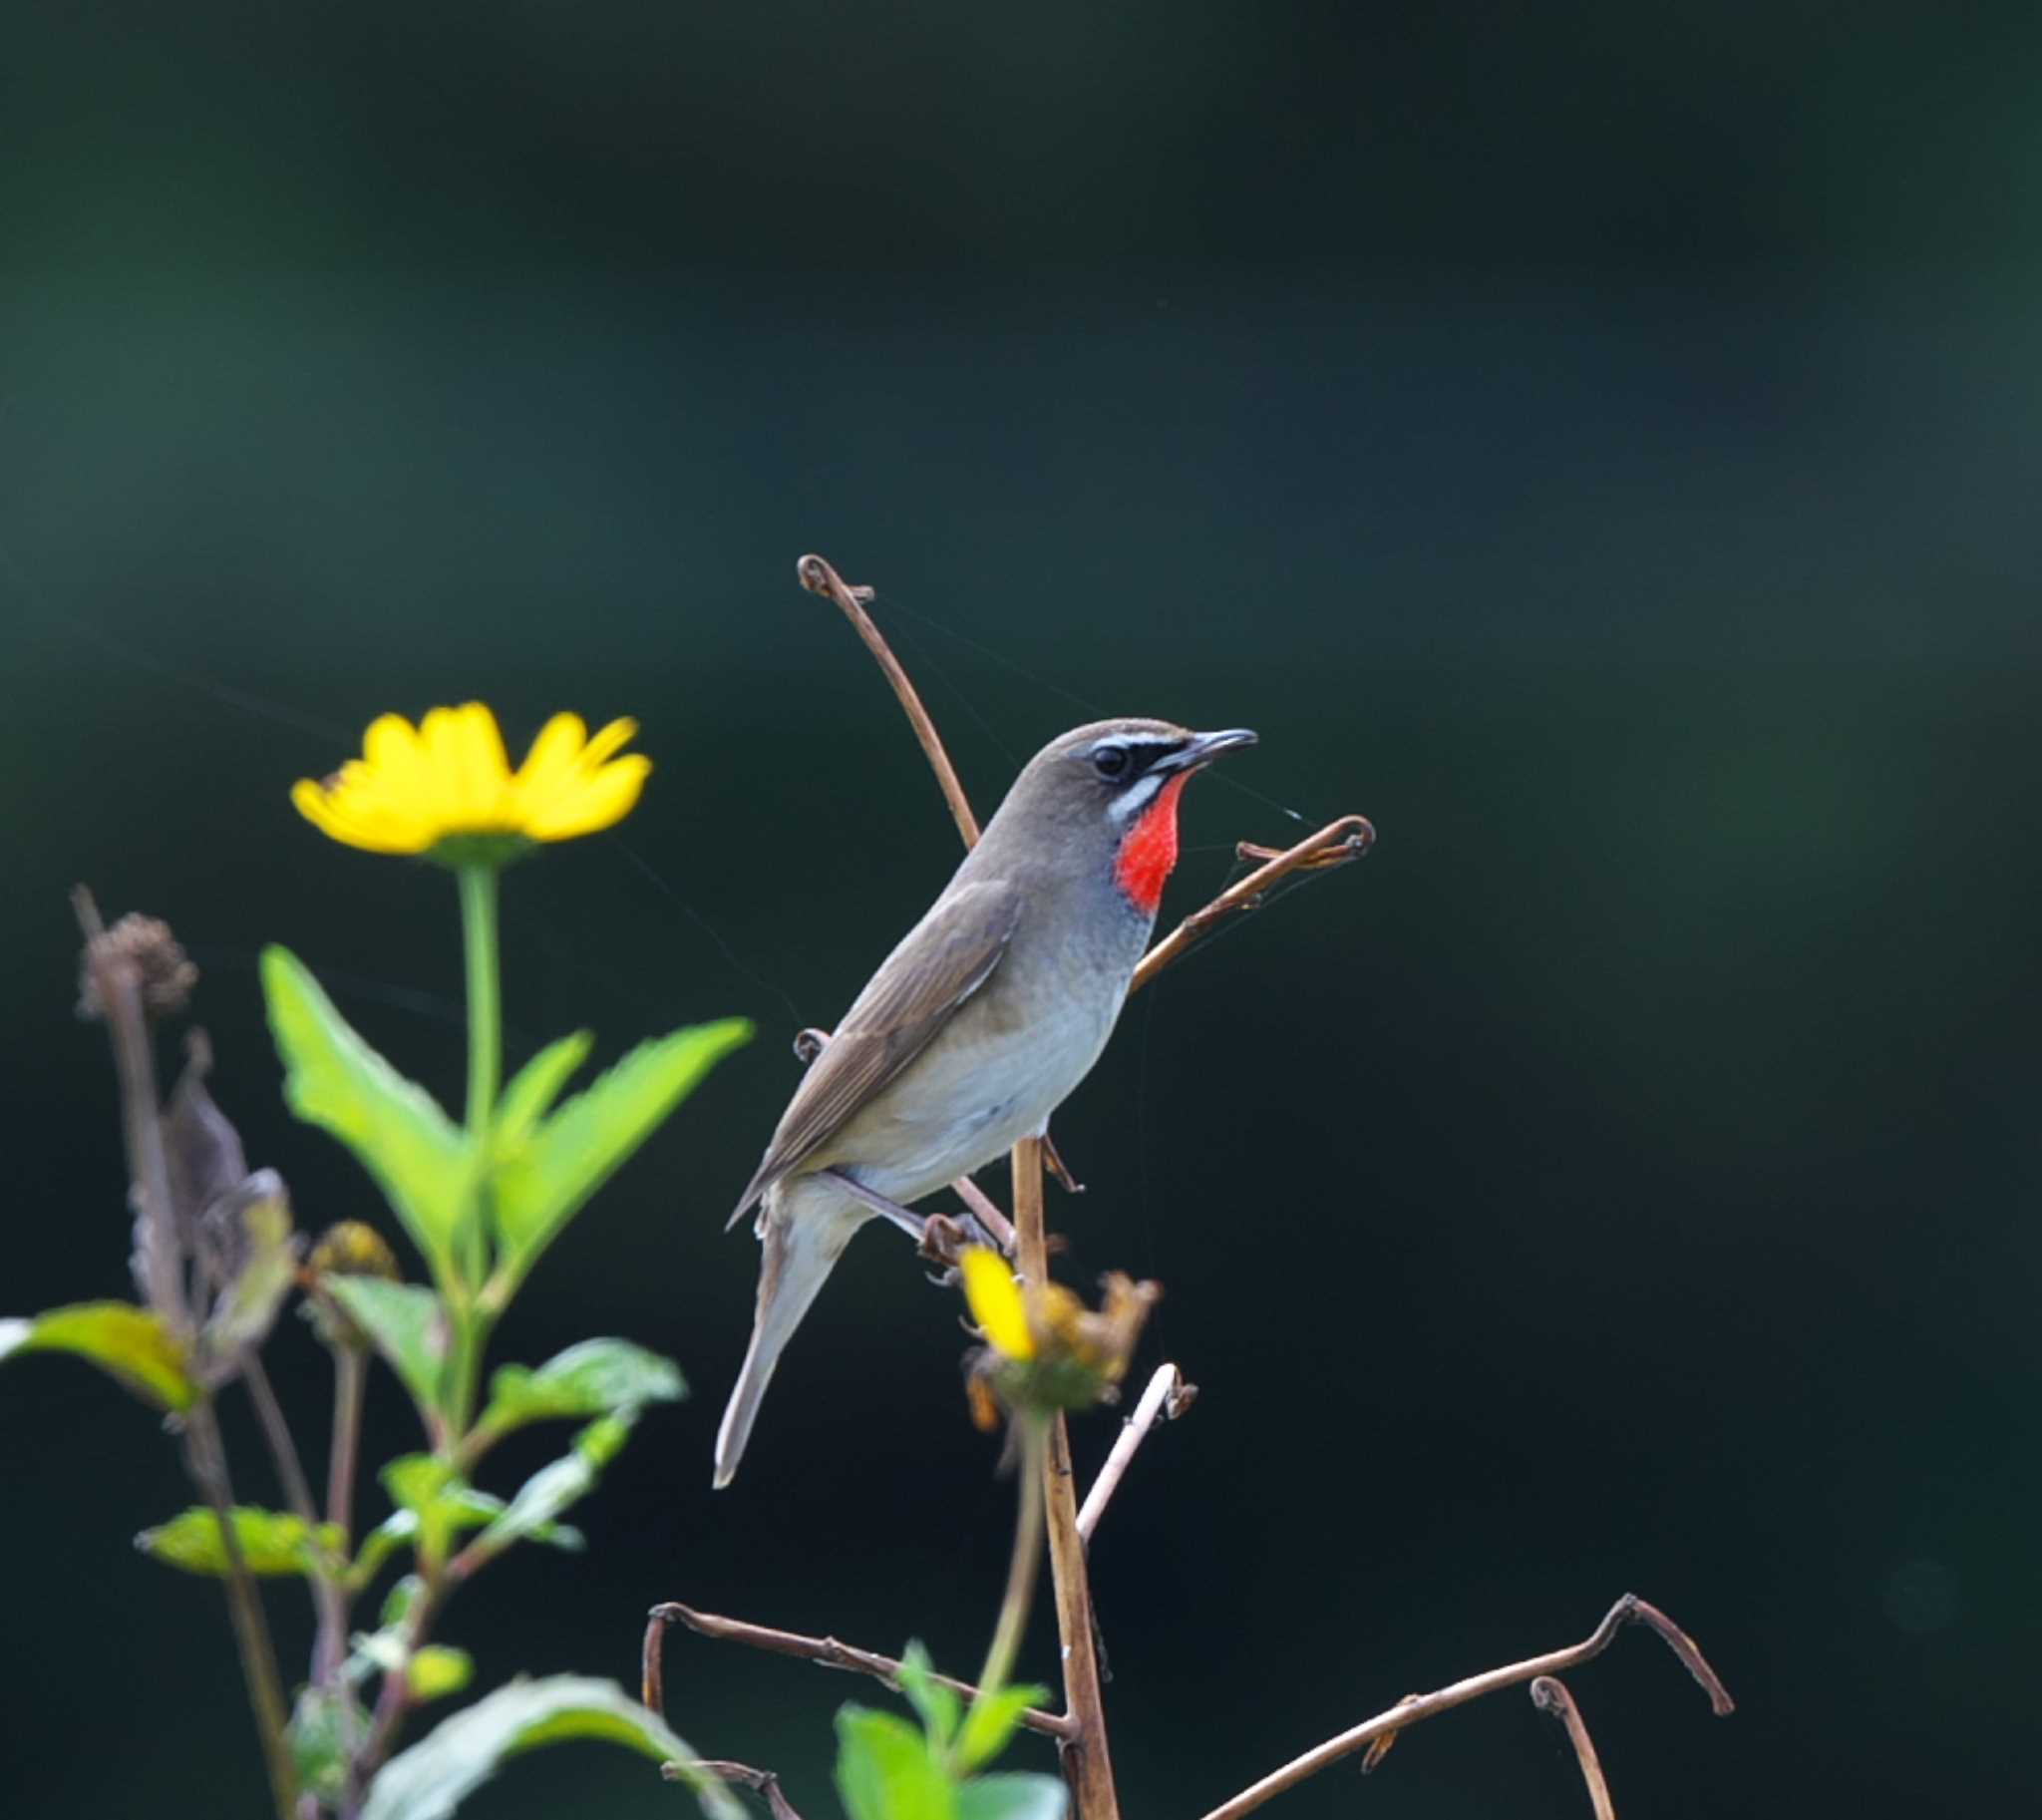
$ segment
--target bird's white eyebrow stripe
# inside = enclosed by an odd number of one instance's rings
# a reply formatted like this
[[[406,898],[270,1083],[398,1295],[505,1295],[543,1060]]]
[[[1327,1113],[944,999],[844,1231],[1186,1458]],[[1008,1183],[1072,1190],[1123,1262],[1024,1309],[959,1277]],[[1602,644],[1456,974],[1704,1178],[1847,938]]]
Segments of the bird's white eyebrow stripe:
[[[1147,806],[1160,791],[1164,778],[1158,774],[1150,773],[1139,778],[1109,804],[1109,815],[1117,821],[1126,820]]]

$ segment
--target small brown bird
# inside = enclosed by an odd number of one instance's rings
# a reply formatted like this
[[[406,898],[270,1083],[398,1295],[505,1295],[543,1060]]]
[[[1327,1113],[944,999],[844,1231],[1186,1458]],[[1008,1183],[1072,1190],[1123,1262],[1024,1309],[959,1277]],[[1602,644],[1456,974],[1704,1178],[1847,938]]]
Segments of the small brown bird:
[[[1160,720],[1120,719],[1085,725],[1054,740],[1027,765],[944,891],[868,981],[798,1088],[730,1224],[763,1201],[756,1228],[764,1249],[753,1335],[716,1441],[715,1485],[731,1482],[779,1356],[856,1229],[878,1216],[917,1232],[922,1223],[907,1207],[1045,1130],[1052,1113],[1094,1066],[1119,1015],[1178,854],[1177,807],[1185,782],[1220,752],[1256,741],[1245,728],[1199,734]]]

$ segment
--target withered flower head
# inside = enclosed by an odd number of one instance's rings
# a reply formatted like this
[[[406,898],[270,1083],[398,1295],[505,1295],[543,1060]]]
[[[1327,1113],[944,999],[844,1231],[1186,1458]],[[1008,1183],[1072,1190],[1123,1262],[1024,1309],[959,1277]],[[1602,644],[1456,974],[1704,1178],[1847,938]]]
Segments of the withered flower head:
[[[1080,1409],[1114,1398],[1150,1309],[1161,1293],[1159,1285],[1114,1273],[1101,1279],[1105,1297],[1100,1309],[1089,1309],[1076,1293],[1055,1282],[1023,1286],[997,1254],[980,1246],[965,1249],[960,1261],[967,1302],[988,1343],[972,1362],[968,1391],[974,1416],[981,1427],[993,1426],[992,1396],[1014,1408],[1041,1411]]]
[[[198,968],[189,960],[165,920],[132,912],[89,942],[81,958],[79,1016],[97,1020],[107,1015],[96,974],[103,968],[123,968],[132,973],[145,1011],[154,1017],[176,1012],[185,1007],[198,978]]]

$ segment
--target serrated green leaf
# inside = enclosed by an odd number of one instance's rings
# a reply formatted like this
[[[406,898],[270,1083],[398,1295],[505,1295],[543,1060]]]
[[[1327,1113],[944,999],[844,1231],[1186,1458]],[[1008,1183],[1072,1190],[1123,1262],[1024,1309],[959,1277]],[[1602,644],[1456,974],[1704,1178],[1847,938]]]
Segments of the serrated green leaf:
[[[925,1646],[918,1639],[910,1640],[902,1654],[898,1678],[900,1689],[921,1718],[928,1738],[938,1749],[946,1748],[956,1732],[962,1708],[958,1693],[935,1678],[932,1664]]]
[[[436,1293],[422,1285],[391,1282],[377,1277],[329,1273],[319,1278],[320,1285],[369,1336],[380,1355],[392,1366],[424,1416],[439,1413],[452,1337],[452,1326]]]
[[[360,1820],[445,1820],[511,1755],[545,1744],[587,1738],[619,1743],[659,1762],[672,1762],[710,1820],[743,1820],[742,1810],[721,1780],[701,1770],[695,1753],[655,1715],[610,1681],[558,1674],[534,1681],[514,1681],[446,1719],[425,1738],[391,1760],[372,1782]]]
[[[406,1684],[413,1700],[427,1701],[447,1696],[460,1691],[468,1684],[473,1672],[472,1658],[466,1651],[449,1645],[426,1644],[412,1653],[406,1673]]]
[[[1064,1820],[1068,1806],[1068,1790],[1061,1778],[1036,1773],[1003,1773],[974,1778],[957,1789],[956,1820]]]
[[[329,1805],[337,1806],[346,1794],[349,1753],[369,1733],[370,1717],[351,1694],[310,1686],[300,1689],[286,1733],[301,1785]]]
[[[686,1391],[680,1372],[672,1362],[628,1341],[599,1337],[573,1345],[535,1369],[507,1364],[492,1375],[491,1400],[481,1425],[497,1435],[537,1420],[597,1416],[618,1409],[636,1409],[649,1402],[678,1400]]]
[[[584,1029],[557,1040],[543,1048],[514,1075],[502,1094],[495,1117],[493,1135],[500,1152],[521,1143],[548,1111],[567,1081],[585,1060],[593,1044],[592,1034]]]
[[[230,1513],[233,1533],[248,1571],[257,1575],[311,1575],[320,1555],[337,1556],[344,1538],[337,1524],[322,1524],[313,1529],[297,1516],[250,1507],[235,1507]],[[166,1524],[137,1535],[136,1547],[158,1560],[190,1573],[219,1577],[229,1570],[218,1521],[210,1509],[192,1507]]]
[[[602,1469],[622,1446],[636,1417],[634,1413],[607,1416],[578,1432],[571,1452],[534,1473],[471,1546],[479,1556],[486,1558],[520,1540],[557,1540],[562,1529],[552,1520],[595,1487]]]
[[[262,951],[261,973],[272,1034],[286,1068],[285,1095],[292,1112],[343,1141],[375,1179],[438,1276],[452,1270],[454,1231],[473,1194],[475,1163],[471,1143],[426,1090],[398,1073],[340,1014],[306,967],[288,950],[273,944]]]
[[[1037,1685],[1009,1685],[990,1695],[981,1694],[971,1705],[957,1740],[956,1761],[959,1768],[968,1772],[994,1759],[1006,1748],[1024,1710],[1047,1701],[1049,1690]]]
[[[897,1714],[847,1703],[836,1715],[840,1746],[836,1773],[840,1795],[851,1820],[955,1820],[956,1804],[953,1785],[920,1731]]]
[[[517,1143],[497,1143],[492,1180],[492,1200],[500,1248],[498,1297],[508,1296],[558,1232],[723,1056],[749,1039],[753,1026],[735,1018],[683,1029],[639,1046]]]
[[[127,1302],[110,1300],[73,1304],[51,1309],[29,1319],[0,1319],[0,1361],[13,1354],[35,1351],[66,1351],[94,1363],[144,1400],[174,1413],[190,1408],[199,1391],[187,1370],[187,1353],[156,1313]]]

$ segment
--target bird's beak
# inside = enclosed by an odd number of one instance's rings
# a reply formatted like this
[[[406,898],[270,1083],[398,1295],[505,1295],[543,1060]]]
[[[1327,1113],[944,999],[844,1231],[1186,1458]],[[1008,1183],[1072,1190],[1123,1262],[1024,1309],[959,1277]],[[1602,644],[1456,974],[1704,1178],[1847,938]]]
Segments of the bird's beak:
[[[1194,734],[1186,746],[1153,764],[1152,771],[1167,772],[1199,768],[1225,751],[1257,743],[1258,735],[1250,729],[1235,728],[1218,731]]]

